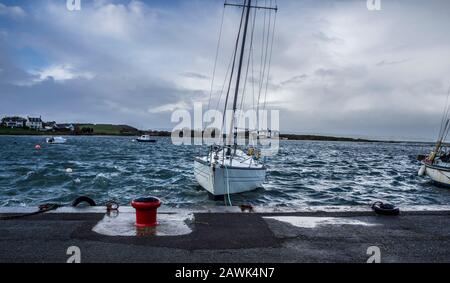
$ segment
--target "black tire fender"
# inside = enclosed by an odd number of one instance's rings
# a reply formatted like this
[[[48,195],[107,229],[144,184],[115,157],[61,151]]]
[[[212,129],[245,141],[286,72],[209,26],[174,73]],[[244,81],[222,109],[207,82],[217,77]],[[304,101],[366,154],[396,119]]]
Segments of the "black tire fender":
[[[400,213],[400,209],[391,204],[384,204],[383,202],[377,201],[372,206],[372,208],[376,214],[382,215],[393,216],[398,216]]]
[[[79,197],[72,202],[72,207],[78,207],[78,205],[82,203],[86,203],[90,205],[88,206],[96,206],[96,204],[94,200],[86,196],[83,196]]]

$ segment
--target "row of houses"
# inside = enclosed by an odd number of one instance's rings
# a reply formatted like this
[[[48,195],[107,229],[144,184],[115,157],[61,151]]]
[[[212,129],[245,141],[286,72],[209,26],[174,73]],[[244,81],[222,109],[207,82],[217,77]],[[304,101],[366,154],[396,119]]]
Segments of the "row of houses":
[[[33,129],[39,131],[75,131],[75,126],[72,124],[57,124],[55,121],[51,122],[44,122],[41,117],[29,117],[25,118],[17,116],[6,117],[2,118],[0,125],[3,127],[12,128],[26,128]]]

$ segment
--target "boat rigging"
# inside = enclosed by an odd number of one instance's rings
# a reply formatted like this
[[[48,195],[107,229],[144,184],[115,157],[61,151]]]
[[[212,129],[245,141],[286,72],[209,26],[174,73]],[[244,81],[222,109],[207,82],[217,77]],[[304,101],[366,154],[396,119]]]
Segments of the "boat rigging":
[[[244,109],[244,98],[249,78],[250,64],[252,73],[251,79],[253,94],[253,108],[260,109],[260,103],[262,98],[263,86],[265,86],[264,103],[264,109],[267,103],[267,93],[274,38],[276,15],[278,8],[275,0],[244,0],[242,4],[225,2],[213,74],[210,97],[208,109],[212,101],[217,63],[219,53],[226,6],[242,8],[239,27],[231,58],[217,105],[219,105],[226,88],[226,93],[224,105],[224,113],[228,111],[231,103],[232,116],[229,128],[225,128],[226,115],[223,115],[221,134],[223,144],[211,146],[208,155],[204,157],[195,158],[195,176],[200,185],[214,196],[221,196],[244,192],[256,189],[262,186],[266,176],[266,167],[261,159],[261,151],[252,146],[246,152],[238,146],[238,122],[237,111]],[[260,75],[258,85],[258,106],[255,107],[254,51],[256,18],[257,13],[260,9],[264,14]],[[262,1],[266,5],[259,5]],[[248,131],[244,129],[244,134]]]

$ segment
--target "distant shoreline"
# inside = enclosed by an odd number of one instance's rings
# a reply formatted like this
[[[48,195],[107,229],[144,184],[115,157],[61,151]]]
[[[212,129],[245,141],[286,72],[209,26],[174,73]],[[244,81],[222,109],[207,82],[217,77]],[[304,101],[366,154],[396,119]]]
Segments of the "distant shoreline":
[[[91,134],[64,132],[42,132],[33,130],[17,129],[10,129],[0,128],[0,136],[68,136],[93,137],[97,136],[102,137],[110,136],[115,137],[135,137],[144,134],[149,134],[155,137],[171,137],[171,132],[165,131],[143,131],[137,130],[134,132],[123,133],[111,131],[105,132],[95,132]],[[411,143],[430,144],[434,142],[414,141],[400,141],[378,140],[356,138],[338,137],[334,136],[314,135],[281,134],[280,135],[280,139],[284,141],[317,141],[340,142],[363,143]],[[119,127],[118,125],[113,127]]]

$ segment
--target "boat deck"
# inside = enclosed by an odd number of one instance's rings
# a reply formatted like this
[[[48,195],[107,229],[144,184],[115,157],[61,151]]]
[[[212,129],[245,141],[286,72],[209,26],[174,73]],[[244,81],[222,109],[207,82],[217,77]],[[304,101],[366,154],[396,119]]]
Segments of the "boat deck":
[[[64,262],[69,258],[66,254],[68,247],[75,246],[81,248],[81,262],[173,262],[182,263],[209,262],[248,262],[252,263],[269,262],[366,262],[368,258],[367,249],[372,246],[380,247],[382,262],[450,262],[450,210],[447,206],[442,208],[425,211],[419,208],[404,212],[398,217],[376,216],[370,210],[355,208],[344,210],[277,211],[256,208],[256,213],[242,213],[239,209],[221,208],[198,210],[162,210],[159,216],[165,219],[163,215],[185,215],[188,211],[194,216],[189,226],[192,230],[173,236],[107,236],[92,231],[105,217],[102,209],[86,210],[60,211],[13,220],[1,220],[0,241],[0,262]],[[132,210],[128,208],[121,208],[121,214],[133,217]],[[3,216],[16,211],[7,211],[3,208],[0,212]]]
[[[243,158],[234,158],[233,160],[220,158],[219,160],[213,160],[213,164],[218,163],[227,167],[228,168],[248,169],[261,170],[265,170],[265,168],[263,164],[258,163],[251,159],[251,157],[247,157]],[[196,157],[195,160],[201,163],[209,166],[208,159],[207,157]]]

